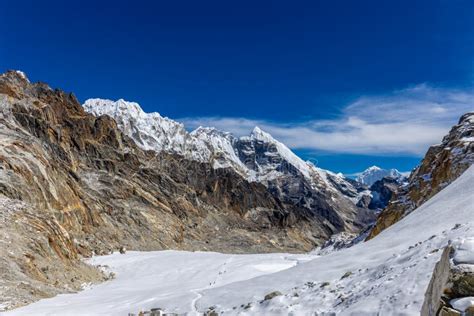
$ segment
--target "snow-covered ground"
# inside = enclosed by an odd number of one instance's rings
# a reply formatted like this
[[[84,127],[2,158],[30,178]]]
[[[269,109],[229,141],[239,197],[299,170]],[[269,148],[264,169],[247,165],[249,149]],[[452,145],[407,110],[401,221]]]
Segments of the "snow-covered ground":
[[[141,310],[148,310],[152,308],[160,307],[169,312],[183,313],[195,311],[195,304],[201,297],[202,290],[220,286],[287,269],[299,263],[313,259],[317,255],[305,254],[298,255],[288,254],[233,255],[208,252],[164,251],[148,252],[135,252],[131,251],[124,255],[117,253],[111,255],[93,257],[89,262],[95,265],[108,266],[107,270],[113,271],[117,275],[114,280],[90,287],[79,293],[62,295],[49,299],[45,299],[31,305],[5,313],[6,315],[127,315],[131,312],[137,313]]]
[[[299,255],[277,254],[243,255],[228,255],[215,253],[167,251],[159,252],[131,252],[125,255],[116,254],[92,259],[91,264],[108,265],[110,270],[116,272],[117,278],[76,294],[62,295],[9,312],[4,315],[120,315],[160,307],[170,312],[188,313],[203,312],[212,306],[225,314],[255,315],[305,315],[316,312],[325,315],[418,315],[435,264],[449,240],[461,241],[466,240],[462,257],[470,258],[472,254],[466,253],[474,235],[474,166],[471,166],[463,175],[415,211],[370,241],[319,257],[313,254]],[[264,301],[264,296],[277,290],[283,294]]]

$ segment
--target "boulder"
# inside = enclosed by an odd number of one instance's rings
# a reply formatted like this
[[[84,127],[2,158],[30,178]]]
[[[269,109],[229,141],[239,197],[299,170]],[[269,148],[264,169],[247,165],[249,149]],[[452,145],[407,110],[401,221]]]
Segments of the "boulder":
[[[274,292],[269,293],[264,297],[264,301],[267,301],[273,299],[274,297],[281,296],[282,294],[282,293],[278,291],[274,291]]]

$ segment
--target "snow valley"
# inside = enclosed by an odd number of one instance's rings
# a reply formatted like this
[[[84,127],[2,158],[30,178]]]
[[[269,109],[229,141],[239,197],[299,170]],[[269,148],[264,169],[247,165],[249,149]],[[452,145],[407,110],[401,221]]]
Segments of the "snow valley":
[[[387,315],[394,314],[417,315],[421,309],[434,266],[441,256],[443,247],[451,240],[460,245],[470,243],[470,263],[474,270],[474,220],[472,216],[474,201],[474,168],[471,167],[457,180],[416,211],[392,226],[371,241],[320,256],[317,251],[304,255],[274,254],[244,255],[230,255],[215,253],[166,251],[156,252],[132,252],[125,255],[116,254],[89,259],[90,264],[98,264],[118,274],[116,279],[87,289],[77,294],[65,294],[15,310],[4,315],[55,314],[84,315],[124,315],[132,311],[143,311],[158,307],[168,312],[195,314],[215,309],[230,314],[287,315],[304,315],[312,312],[360,315]],[[274,298],[265,300],[265,295],[276,293]]]
[[[397,171],[371,167],[354,180],[302,160],[284,144],[256,126],[249,136],[238,137],[211,127],[201,127],[189,133],[183,125],[156,113],[145,113],[136,102],[89,99],[82,106],[73,94],[52,88],[43,83],[31,83],[22,72],[10,71],[0,76],[0,207],[2,218],[0,229],[1,308],[4,315],[158,315],[166,314],[211,315],[429,315],[470,312],[474,288],[474,113],[465,113],[438,145],[430,147],[418,166],[406,178]]]

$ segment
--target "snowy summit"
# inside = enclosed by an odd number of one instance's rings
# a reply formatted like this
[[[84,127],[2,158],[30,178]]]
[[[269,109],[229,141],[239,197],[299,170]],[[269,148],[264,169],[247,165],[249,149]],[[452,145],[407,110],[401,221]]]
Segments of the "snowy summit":
[[[374,183],[379,180],[385,177],[389,177],[395,179],[402,179],[403,175],[396,169],[383,169],[377,166],[371,166],[365,170],[356,177],[356,181],[357,181],[370,187]]]

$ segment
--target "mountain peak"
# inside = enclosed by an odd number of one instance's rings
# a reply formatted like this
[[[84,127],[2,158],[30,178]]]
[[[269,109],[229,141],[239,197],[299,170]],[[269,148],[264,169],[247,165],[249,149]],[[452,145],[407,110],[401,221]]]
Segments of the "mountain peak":
[[[86,100],[83,106],[87,112],[93,113],[96,115],[103,115],[105,114],[113,117],[119,115],[136,117],[145,115],[145,113],[137,102],[130,102],[123,99],[122,98],[115,101],[109,99],[93,98],[90,99]],[[152,114],[160,116],[158,113],[152,113]]]
[[[231,168],[249,181],[266,183],[293,173],[299,173],[314,186],[324,186],[336,190],[331,182],[324,180],[329,177],[340,182],[345,180],[329,172],[317,168],[309,162],[305,162],[281,142],[277,140],[270,134],[262,130],[259,126],[255,126],[249,136],[237,138],[230,133],[221,131],[213,127],[205,127],[201,126],[189,133],[185,129],[182,124],[167,118],[163,118],[157,113],[144,113],[137,103],[126,101],[122,99],[115,101],[99,99],[90,99],[85,102],[84,107],[87,111],[97,115],[107,114],[116,120],[119,128],[130,137],[142,148],[148,150],[165,151],[182,155],[188,159],[203,162],[210,162],[214,168]]]
[[[9,78],[12,80],[26,81],[27,83],[31,83],[30,82],[26,75],[23,71],[17,70],[8,70],[8,71],[0,75],[3,77],[8,78]]]
[[[250,135],[251,138],[254,139],[269,143],[273,143],[277,142],[273,137],[272,135],[262,130],[260,127],[256,126],[255,126]]]
[[[223,137],[227,138],[232,135],[228,132],[225,132],[218,129],[214,127],[208,127],[200,126],[194,130],[190,133],[190,135],[197,136],[205,134],[206,135],[210,135]]]
[[[379,170],[383,169],[375,165],[372,166],[366,169],[366,171],[371,171]]]
[[[358,175],[356,179],[359,182],[366,185],[370,186],[377,181],[385,177],[391,177],[389,178],[399,179],[403,177],[403,175],[396,169],[383,169],[375,165],[368,168]]]

